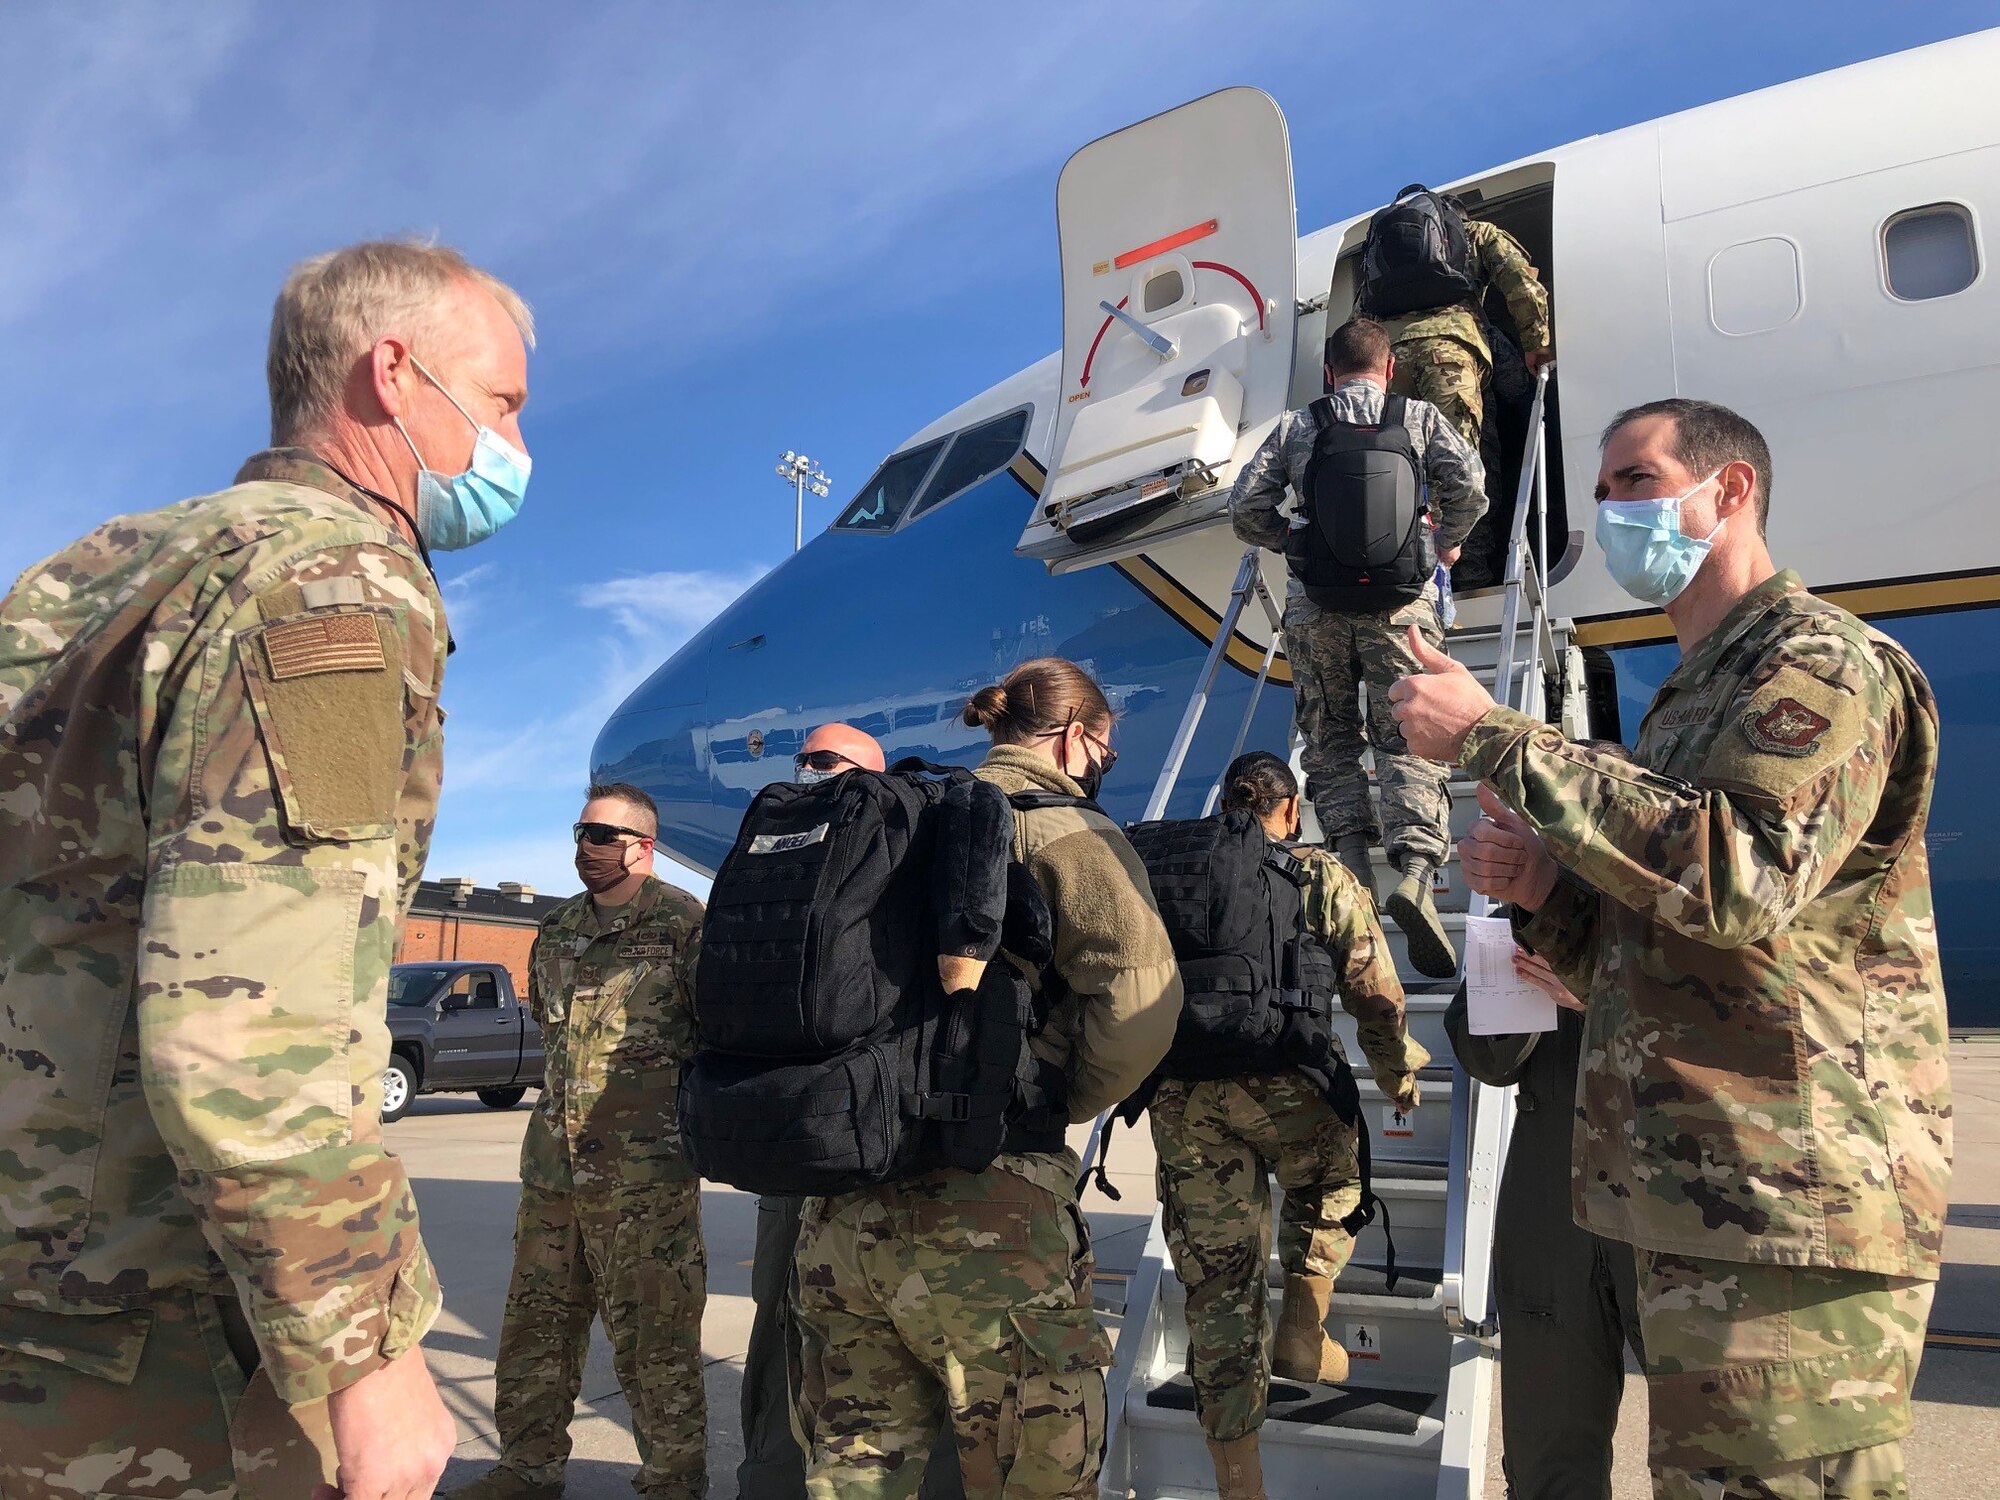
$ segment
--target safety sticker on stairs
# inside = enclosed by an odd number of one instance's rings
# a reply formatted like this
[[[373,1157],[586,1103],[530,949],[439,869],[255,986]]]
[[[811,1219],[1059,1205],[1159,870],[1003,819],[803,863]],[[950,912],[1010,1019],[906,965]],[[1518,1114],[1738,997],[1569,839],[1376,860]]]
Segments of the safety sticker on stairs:
[[[1343,1342],[1351,1360],[1381,1360],[1380,1326],[1370,1323],[1350,1323],[1345,1324],[1345,1336]]]
[[[1412,1139],[1415,1135],[1412,1115],[1391,1104],[1383,1107],[1382,1134],[1387,1139]]]

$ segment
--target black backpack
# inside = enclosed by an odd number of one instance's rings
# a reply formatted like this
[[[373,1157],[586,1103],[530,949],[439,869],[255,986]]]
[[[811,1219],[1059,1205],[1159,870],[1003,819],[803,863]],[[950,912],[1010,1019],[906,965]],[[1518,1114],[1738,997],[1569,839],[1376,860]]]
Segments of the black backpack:
[[[1331,956],[1305,925],[1303,897],[1307,876],[1300,860],[1269,840],[1251,813],[1234,809],[1203,820],[1142,823],[1126,830],[1143,863],[1180,967],[1185,998],[1174,1041],[1153,1079],[1117,1109],[1117,1117],[1134,1124],[1163,1077],[1198,1081],[1300,1070],[1322,1094],[1341,1120],[1356,1129],[1360,1202],[1342,1226],[1356,1234],[1379,1215],[1383,1219],[1388,1285],[1395,1286],[1398,1272],[1386,1208],[1373,1193],[1370,1136],[1352,1069],[1335,1041],[1331,1020],[1338,982]],[[1099,1140],[1095,1166],[1084,1173],[1116,1199],[1105,1168],[1111,1131],[1108,1120]]]
[[[1407,401],[1400,395],[1388,395],[1377,424],[1345,423],[1334,417],[1331,397],[1321,397],[1309,408],[1318,427],[1304,476],[1300,506],[1305,525],[1294,527],[1287,539],[1287,563],[1311,600],[1325,609],[1367,613],[1390,612],[1418,598],[1435,572],[1437,557],[1427,489],[1406,422]]]
[[[1329,1032],[1334,995],[1330,963],[1306,930],[1303,917],[1303,871],[1298,861],[1268,839],[1253,815],[1238,809],[1200,820],[1142,823],[1127,832],[1144,866],[1180,968],[1185,996],[1175,1038],[1159,1070],[1163,1076],[1194,1081],[1281,1071],[1299,1061],[1301,1045],[1311,1034]],[[1307,958],[1307,945],[1319,950],[1319,963]],[[1307,988],[1309,974],[1321,987]]]
[[[1480,289],[1463,215],[1450,199],[1417,183],[1403,187],[1391,204],[1372,216],[1363,252],[1357,310],[1372,317],[1395,317],[1480,300]]]
[[[1048,986],[1038,997],[1023,971],[999,950],[1039,970],[1052,956],[1050,914],[1033,880],[1012,860],[1013,810],[1005,793],[965,771],[907,759],[881,774],[858,769],[810,786],[775,784],[758,793],[715,879],[704,922],[694,990],[698,1048],[682,1072],[679,1105],[683,1146],[700,1176],[753,1192],[789,1195],[835,1194],[948,1166],[982,1170],[1002,1151],[1060,1149],[1067,1124],[1066,1080],[1026,1046],[1047,1015]],[[939,954],[990,959],[977,989],[946,995],[936,969]]]

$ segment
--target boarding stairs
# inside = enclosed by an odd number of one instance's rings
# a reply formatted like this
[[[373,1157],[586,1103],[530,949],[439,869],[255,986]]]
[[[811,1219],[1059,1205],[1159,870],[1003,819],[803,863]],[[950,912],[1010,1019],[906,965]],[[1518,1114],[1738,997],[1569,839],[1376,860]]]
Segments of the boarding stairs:
[[[1274,1380],[1261,1445],[1266,1491],[1274,1500],[1363,1495],[1372,1500],[1475,1500],[1483,1494],[1498,1337],[1491,1276],[1494,1215],[1514,1106],[1513,1091],[1478,1083],[1458,1067],[1442,1021],[1458,982],[1423,979],[1408,964],[1402,935],[1384,922],[1407,990],[1409,1029],[1431,1054],[1420,1109],[1404,1117],[1374,1088],[1350,1018],[1338,1011],[1337,1023],[1356,1076],[1373,1144],[1374,1190],[1388,1207],[1400,1277],[1388,1286],[1381,1218],[1361,1233],[1352,1263],[1338,1281],[1328,1329],[1350,1351],[1352,1378],[1338,1388]],[[1215,1496],[1215,1481],[1187,1379],[1184,1301],[1156,1210],[1144,1252],[1127,1285],[1115,1359],[1108,1377],[1109,1420],[1100,1494],[1156,1500]],[[1550,619],[1542,583],[1546,506],[1546,370],[1538,381],[1532,414],[1533,451],[1524,467],[1508,545],[1499,626],[1451,633],[1448,651],[1487,681],[1497,698],[1542,718],[1563,695],[1550,689],[1573,672],[1566,631]],[[1254,548],[1243,557],[1229,604],[1146,809],[1147,820],[1164,815],[1239,619],[1252,605],[1265,611],[1274,633],[1231,757],[1241,750],[1277,649],[1280,614]],[[1435,886],[1435,899],[1462,954],[1465,913],[1485,914],[1487,902],[1467,892],[1454,852]],[[1479,815],[1472,782],[1454,775],[1451,789],[1454,842]],[[1274,1251],[1267,1278],[1275,1327],[1283,1278]],[[1394,877],[1378,868],[1378,889]]]

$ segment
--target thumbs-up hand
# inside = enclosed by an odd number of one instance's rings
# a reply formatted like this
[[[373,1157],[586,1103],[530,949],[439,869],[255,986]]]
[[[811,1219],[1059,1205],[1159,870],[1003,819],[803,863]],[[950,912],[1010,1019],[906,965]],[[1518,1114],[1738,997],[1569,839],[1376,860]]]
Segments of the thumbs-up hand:
[[[1389,690],[1390,709],[1411,752],[1428,759],[1447,764],[1455,763],[1469,728],[1495,706],[1493,698],[1467,668],[1427,642],[1416,625],[1409,626],[1409,650],[1421,671],[1397,680]]]
[[[1555,884],[1558,868],[1542,841],[1527,822],[1507,807],[1491,788],[1482,784],[1477,793],[1483,816],[1458,845],[1461,865],[1472,891],[1534,911],[1546,901]]]

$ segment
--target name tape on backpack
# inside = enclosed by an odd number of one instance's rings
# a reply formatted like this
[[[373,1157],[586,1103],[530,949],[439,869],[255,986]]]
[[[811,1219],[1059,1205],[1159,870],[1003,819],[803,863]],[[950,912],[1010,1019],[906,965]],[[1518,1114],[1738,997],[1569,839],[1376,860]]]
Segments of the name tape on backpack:
[[[830,825],[824,823],[810,830],[798,833],[758,835],[752,839],[748,847],[748,853],[756,855],[796,851],[823,841],[829,833]]]

